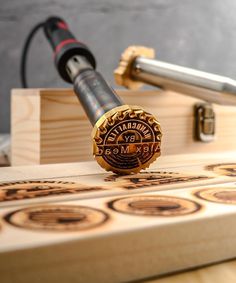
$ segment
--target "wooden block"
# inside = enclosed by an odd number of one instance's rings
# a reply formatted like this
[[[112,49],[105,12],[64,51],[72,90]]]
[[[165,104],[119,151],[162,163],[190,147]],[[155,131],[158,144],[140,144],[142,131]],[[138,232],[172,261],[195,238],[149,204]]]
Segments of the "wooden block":
[[[236,210],[236,172],[236,152],[227,153],[198,155],[200,154],[167,156],[163,157],[147,171],[129,176],[119,176],[105,172],[94,162],[3,168],[1,172],[0,195],[0,215],[1,219],[0,242],[0,272],[2,282],[72,282],[124,282],[167,274],[236,257],[236,228],[235,224]]]
[[[18,165],[43,164],[93,160],[91,134],[92,128],[77,98],[71,89],[17,89],[12,91],[12,115],[11,120],[12,142],[12,165]],[[197,142],[193,140],[194,122],[193,107],[195,103],[200,101],[193,98],[174,93],[154,90],[156,91],[117,91],[125,103],[132,105],[138,104],[155,115],[156,115],[160,122],[163,130],[162,151],[162,155],[190,153],[217,152],[224,150],[234,150],[236,139],[236,133],[233,129],[236,122],[236,108],[232,107],[214,106],[216,114],[216,137],[215,141],[208,143]]]

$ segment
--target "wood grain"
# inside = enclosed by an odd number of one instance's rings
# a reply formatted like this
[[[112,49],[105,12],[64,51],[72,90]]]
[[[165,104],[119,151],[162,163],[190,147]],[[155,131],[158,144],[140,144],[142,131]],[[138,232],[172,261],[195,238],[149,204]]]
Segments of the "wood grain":
[[[51,202],[63,200],[85,199],[108,196],[118,196],[124,194],[132,194],[142,192],[162,191],[171,189],[190,188],[197,186],[216,184],[229,183],[233,181],[234,176],[227,176],[227,173],[232,174],[231,169],[236,167],[236,151],[229,154],[208,154],[199,156],[199,154],[171,156],[162,156],[159,161],[153,164],[149,169],[137,174],[133,174],[129,176],[118,176],[104,171],[94,162],[86,162],[66,164],[44,165],[32,166],[34,167],[25,166],[6,168],[1,168],[0,181],[0,207],[5,207],[18,205]],[[214,170],[208,170],[205,166],[209,164],[210,159],[212,164],[220,164],[224,160],[223,165],[235,164],[225,171]],[[38,179],[41,183],[37,183]]]
[[[70,282],[124,282],[138,280],[148,280],[154,282],[156,276],[161,276],[227,260],[236,257],[236,229],[234,224],[236,215],[236,201],[233,193],[231,204],[226,204],[225,199],[218,203],[201,198],[195,192],[212,189],[219,193],[229,188],[231,192],[236,192],[235,180],[236,152],[229,153],[165,156],[148,171],[130,176],[134,180],[135,188],[130,190],[123,186],[131,181],[126,176],[120,177],[103,171],[94,162],[3,168],[1,172],[0,197],[2,197],[7,184],[10,184],[9,189],[15,190],[14,184],[18,183],[18,188],[22,197],[25,184],[42,181],[40,190],[52,190],[49,185],[56,181],[55,187],[64,186],[69,190],[74,187],[101,187],[105,190],[84,194],[76,193],[68,198],[59,191],[58,195],[15,200],[14,204],[6,201],[4,206],[0,205],[1,228],[0,233],[0,269],[1,279],[4,283],[13,282]],[[217,271],[212,267],[160,278],[155,282],[220,282],[223,277],[222,272],[225,272],[224,282],[234,282],[236,274],[233,270],[234,263],[224,263]],[[154,175],[162,173],[161,179],[165,180],[166,172],[184,175],[206,175],[212,179],[198,181],[169,183],[163,186],[158,183],[152,184],[154,179],[149,177],[145,179],[146,174]],[[81,218],[81,211],[90,213]],[[88,219],[82,227],[84,219]],[[143,186],[138,187],[141,181]],[[35,189],[30,191],[36,193]]]
[[[12,165],[42,164],[85,161],[93,159],[92,154],[92,147],[91,134],[92,128],[78,100],[71,89],[38,89],[26,90],[18,89],[12,91]],[[193,126],[194,122],[193,111],[193,106],[198,100],[175,93],[160,91],[118,91],[124,102],[131,105],[138,104],[158,117],[161,124],[163,133],[162,150],[162,155],[189,153],[219,152],[223,150],[234,150],[236,139],[236,133],[233,129],[236,122],[236,109],[233,107],[214,106],[216,114],[216,137],[215,141],[208,143],[197,142],[193,140]]]

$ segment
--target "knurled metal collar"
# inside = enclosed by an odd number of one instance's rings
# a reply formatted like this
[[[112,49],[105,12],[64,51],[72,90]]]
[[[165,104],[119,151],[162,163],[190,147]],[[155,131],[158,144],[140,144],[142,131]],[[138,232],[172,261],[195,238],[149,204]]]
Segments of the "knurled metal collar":
[[[119,174],[125,174],[136,173],[143,169],[147,168],[156,158],[160,156],[161,136],[162,138],[161,128],[159,123],[155,117],[138,106],[122,105],[111,110],[106,113],[99,119],[95,125],[92,133],[93,143],[93,153],[95,158],[100,165],[108,171],[112,171]]]
[[[119,65],[116,70],[115,68],[114,75],[114,77],[117,84],[120,85],[124,86],[130,89],[136,89],[140,88],[143,84],[142,82],[136,81],[131,77],[131,71],[133,63],[135,59],[135,58],[140,56],[152,59],[155,57],[155,50],[151,48],[149,48],[142,46],[130,46],[122,53]]]

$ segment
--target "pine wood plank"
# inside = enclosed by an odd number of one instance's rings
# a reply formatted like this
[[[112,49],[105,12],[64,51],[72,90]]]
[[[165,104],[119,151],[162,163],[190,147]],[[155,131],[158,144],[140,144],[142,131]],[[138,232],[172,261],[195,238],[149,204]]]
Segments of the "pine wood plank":
[[[236,174],[232,174],[232,170],[236,167],[236,152],[229,153],[198,155],[199,154],[186,155],[162,156],[159,161],[153,164],[149,169],[137,174],[133,174],[129,176],[118,176],[114,174],[106,172],[99,167],[96,162],[89,162],[35,166],[25,166],[6,168],[2,168],[0,174],[0,207],[13,206],[19,204],[31,204],[64,200],[83,199],[116,195],[121,195],[125,193],[132,194],[139,192],[159,191],[171,189],[186,188],[202,185],[232,182]],[[218,171],[209,170],[205,167],[209,164],[209,159],[211,164],[222,164],[222,166],[227,168],[220,175]],[[229,163],[229,168],[226,167]]]
[[[162,185],[158,183],[152,184],[153,179],[144,177],[149,172],[144,172],[140,176],[132,175],[136,187],[131,189],[124,188],[127,184],[127,176],[118,178],[110,173],[105,173],[93,162],[3,168],[0,173],[0,199],[2,191],[1,183],[16,182],[22,186],[30,180],[47,181],[60,181],[66,186],[74,180],[85,186],[102,186],[108,189],[101,192],[67,198],[62,194],[55,197],[32,200],[17,200],[13,205],[9,202],[0,207],[0,269],[1,279],[4,283],[13,282],[77,282],[123,282],[145,279],[155,276],[160,276],[218,262],[236,257],[236,229],[235,222],[236,212],[235,187],[236,171],[236,152],[216,154],[165,156],[149,170],[152,175],[163,173],[160,179],[164,181],[166,172],[196,175],[203,174],[214,178],[206,180],[187,182],[178,182]],[[193,282],[204,283],[215,277],[203,271],[198,281],[199,273],[193,274]],[[166,277],[175,282],[180,282],[182,276]],[[230,266],[228,279],[236,277]],[[190,277],[183,275],[182,280]],[[228,270],[227,264],[224,270]]]
[[[196,202],[204,207],[194,214],[175,217],[145,216],[119,213],[108,208],[106,204],[118,198],[114,197],[55,203],[42,208],[46,209],[56,205],[60,207],[66,205],[70,207],[83,206],[98,210],[110,216],[104,224],[87,230],[47,231],[46,227],[39,230],[31,228],[19,228],[8,223],[2,223],[0,262],[1,278],[6,282],[18,275],[18,282],[30,282],[34,278],[50,282],[56,281],[61,282],[74,278],[74,282],[122,282],[144,278],[190,268],[235,257],[236,253],[236,240],[235,219],[236,207],[232,206],[205,202],[193,197],[189,189],[171,190],[163,192],[154,192],[136,195],[132,195],[132,200],[138,200],[142,197],[147,199],[148,196],[166,196],[182,198]],[[6,216],[13,209],[5,208],[1,210],[1,214]],[[23,208],[17,206],[14,211]],[[11,274],[10,270],[14,270],[15,274]]]

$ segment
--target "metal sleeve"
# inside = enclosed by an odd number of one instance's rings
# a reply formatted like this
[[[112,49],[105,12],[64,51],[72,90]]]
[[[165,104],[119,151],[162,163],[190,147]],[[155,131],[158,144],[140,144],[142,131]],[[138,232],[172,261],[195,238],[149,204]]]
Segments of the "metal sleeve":
[[[186,94],[206,101],[221,104],[236,105],[236,83],[234,80],[221,76],[188,68],[151,59],[139,56],[135,59],[132,68],[131,76],[135,80],[141,81],[152,85]]]
[[[80,101],[92,125],[94,125],[99,118],[104,114],[115,107],[123,105],[121,100],[106,82],[100,74],[94,70],[90,69],[84,71],[77,76],[74,81],[74,90]]]

